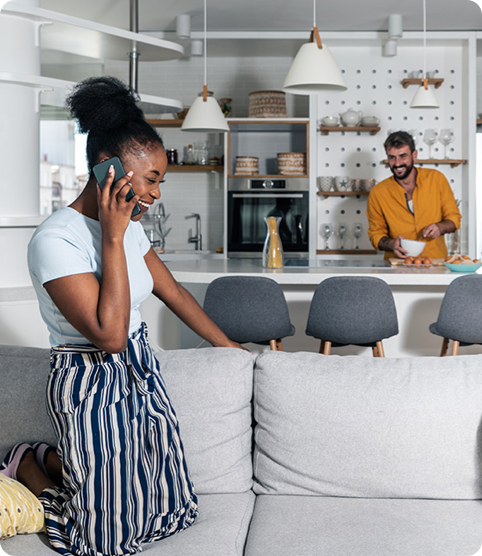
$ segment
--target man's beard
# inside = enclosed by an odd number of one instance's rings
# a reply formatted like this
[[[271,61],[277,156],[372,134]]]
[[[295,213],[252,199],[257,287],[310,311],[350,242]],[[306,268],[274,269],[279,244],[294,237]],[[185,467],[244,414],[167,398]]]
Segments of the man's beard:
[[[412,171],[414,167],[413,163],[409,165],[402,165],[395,167],[391,167],[391,170],[394,175],[395,179],[399,180],[403,180],[407,178],[410,174]],[[395,172],[395,168],[403,168],[401,167],[405,167],[405,171],[404,173],[400,175]]]

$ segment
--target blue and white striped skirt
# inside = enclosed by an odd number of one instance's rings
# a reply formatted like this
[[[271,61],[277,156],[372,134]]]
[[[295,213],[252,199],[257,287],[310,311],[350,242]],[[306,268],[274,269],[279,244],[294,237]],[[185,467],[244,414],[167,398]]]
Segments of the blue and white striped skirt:
[[[47,534],[53,547],[62,554],[98,556],[133,554],[139,551],[142,544],[158,540],[178,532],[192,524],[198,515],[197,499],[188,473],[176,415],[170,403],[160,371],[147,339],[147,328],[144,323],[137,333],[129,338],[127,352],[120,354],[109,354],[92,346],[66,346],[52,349],[50,375],[47,388],[48,410],[59,440],[58,451],[63,467],[63,489],[53,487],[45,490],[40,497],[45,509]]]

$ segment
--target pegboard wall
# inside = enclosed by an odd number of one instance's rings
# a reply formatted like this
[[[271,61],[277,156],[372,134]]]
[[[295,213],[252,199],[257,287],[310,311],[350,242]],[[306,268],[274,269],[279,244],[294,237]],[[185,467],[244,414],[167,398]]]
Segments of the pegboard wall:
[[[418,159],[429,159],[429,147],[422,140],[426,129],[452,128],[455,140],[449,146],[449,158],[454,159],[467,158],[466,129],[467,122],[463,121],[464,108],[463,90],[467,91],[467,77],[464,73],[464,49],[460,46],[427,46],[427,71],[435,71],[435,77],[443,78],[445,82],[434,92],[441,108],[437,109],[410,109],[410,103],[417,90],[416,86],[402,87],[401,81],[413,71],[422,70],[423,57],[422,46],[403,46],[402,40],[398,47],[398,54],[394,57],[383,57],[381,47],[331,47],[332,52],[344,74],[348,88],[346,92],[318,96],[317,109],[317,122],[318,128],[324,116],[338,116],[349,109],[363,112],[363,116],[378,117],[381,130],[373,136],[366,132],[331,132],[327,135],[317,134],[317,176],[346,176],[350,178],[374,179],[378,182],[392,175],[390,169],[381,163],[386,157],[383,144],[390,131],[404,130],[411,132],[417,140]],[[362,222],[365,232],[360,241],[360,249],[372,249],[367,233],[366,196],[355,197],[319,197],[317,209],[318,234],[317,249],[325,249],[325,241],[321,233],[322,223],[329,222],[336,228],[340,222],[346,222],[350,231],[354,222]],[[438,169],[445,175],[452,187],[456,199],[464,199],[464,178],[466,171],[463,165],[453,168],[449,165],[435,164],[426,167]],[[433,147],[433,158],[440,159],[444,158],[444,146],[438,142]],[[350,249],[355,244],[351,231],[345,240],[345,248]],[[341,243],[339,237],[333,236],[329,248],[338,249]],[[467,224],[463,218],[462,239]],[[463,214],[465,205],[461,202],[461,209]]]

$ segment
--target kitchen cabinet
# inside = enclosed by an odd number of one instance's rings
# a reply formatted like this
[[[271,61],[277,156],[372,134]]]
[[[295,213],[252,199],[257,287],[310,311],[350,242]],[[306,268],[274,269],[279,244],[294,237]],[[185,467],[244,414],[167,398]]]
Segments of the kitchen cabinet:
[[[237,177],[235,172],[237,156],[252,156],[259,158],[259,173],[251,176],[244,175],[241,177],[270,178],[309,177],[309,120],[301,118],[281,119],[246,118],[227,121],[230,129],[227,136],[226,160],[228,178]],[[297,173],[292,175],[278,173],[277,162],[278,153],[286,153],[289,152],[301,152],[306,153],[306,173],[301,175]]]

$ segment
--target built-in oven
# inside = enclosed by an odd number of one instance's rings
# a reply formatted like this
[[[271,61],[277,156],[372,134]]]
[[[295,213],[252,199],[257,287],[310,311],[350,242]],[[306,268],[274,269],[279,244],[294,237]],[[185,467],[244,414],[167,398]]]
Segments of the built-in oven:
[[[294,257],[303,257],[308,255],[309,178],[290,178],[283,179],[230,178],[228,186],[228,205],[227,218],[228,240],[228,257],[261,257],[267,231],[265,219],[270,216],[280,217],[279,232],[284,251]]]

